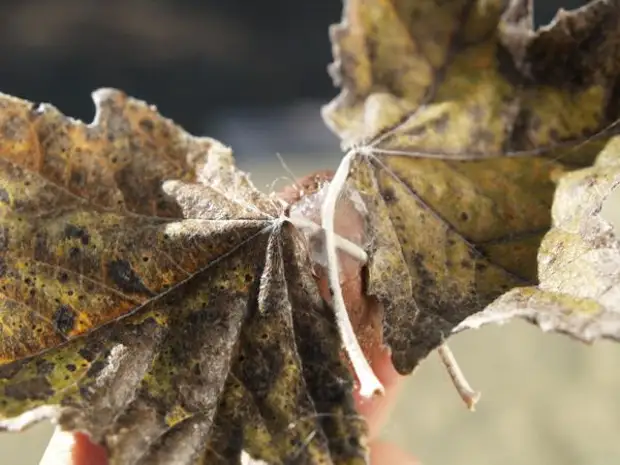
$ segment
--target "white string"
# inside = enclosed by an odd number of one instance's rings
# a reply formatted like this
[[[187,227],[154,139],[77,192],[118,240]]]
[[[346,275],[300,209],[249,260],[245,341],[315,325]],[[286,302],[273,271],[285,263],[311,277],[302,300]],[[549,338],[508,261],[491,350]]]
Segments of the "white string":
[[[349,151],[343,158],[332,180],[329,184],[321,211],[321,222],[325,231],[325,245],[327,258],[329,283],[332,294],[332,303],[337,323],[344,346],[360,385],[359,392],[362,397],[370,398],[376,393],[383,394],[384,389],[369,364],[360,346],[349,318],[341,288],[337,248],[337,240],[335,232],[335,220],[336,206],[340,195],[345,185],[349,172],[351,162],[356,153],[355,151]]]

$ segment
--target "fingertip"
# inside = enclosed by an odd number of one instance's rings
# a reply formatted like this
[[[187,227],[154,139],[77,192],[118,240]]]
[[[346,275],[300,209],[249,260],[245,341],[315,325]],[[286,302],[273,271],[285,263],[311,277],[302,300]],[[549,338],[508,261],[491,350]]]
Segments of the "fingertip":
[[[381,381],[387,391],[398,385],[403,378],[396,370],[393,365],[390,352],[387,348],[383,347],[375,350],[372,356],[371,364],[375,373]]]
[[[82,433],[74,433],[74,442],[72,450],[72,465],[107,465],[108,463],[106,450],[103,446],[93,443],[87,435]]]
[[[393,444],[381,441],[376,441],[371,445],[370,460],[370,465],[421,465],[417,459],[397,446]]]
[[[357,391],[354,394],[357,409],[360,414],[366,418],[369,429],[369,436],[371,439],[377,436],[388,417],[397,400],[404,377],[397,372],[393,366],[389,350],[382,348],[377,348],[371,356],[371,365],[375,373],[385,388],[385,393],[379,396],[375,396],[370,399],[362,398]]]

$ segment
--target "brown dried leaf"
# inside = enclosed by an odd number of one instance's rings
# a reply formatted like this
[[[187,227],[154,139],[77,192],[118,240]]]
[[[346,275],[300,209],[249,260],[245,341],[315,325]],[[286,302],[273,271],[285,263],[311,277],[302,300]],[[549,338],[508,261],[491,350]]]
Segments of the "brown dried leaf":
[[[340,342],[333,319],[312,278],[303,236],[280,216],[282,208],[254,188],[246,175],[235,168],[230,150],[212,139],[192,137],[158,114],[154,108],[114,90],[96,91],[97,116],[90,126],[66,117],[49,105],[35,107],[29,102],[0,95],[0,426],[16,431],[42,418],[53,417],[65,430],[83,430],[108,449],[111,464],[150,464],[239,463],[242,450],[273,463],[365,463],[365,423],[354,415],[351,378],[340,356]]]
[[[368,145],[377,153],[388,149],[426,157],[463,158],[534,154],[543,154],[579,164],[588,164],[603,146],[605,137],[620,115],[617,103],[620,46],[617,40],[620,12],[614,2],[596,0],[573,12],[561,11],[553,22],[537,31],[533,31],[532,6],[530,0],[513,0],[507,5],[503,0],[452,0],[447,2],[405,0],[385,1],[347,0],[342,23],[331,28],[335,59],[330,71],[336,83],[344,88],[341,94],[323,110],[327,123],[343,140],[345,146]],[[581,142],[579,152],[571,149]]]
[[[323,110],[325,120],[351,150],[339,168],[348,172],[348,186],[360,192],[368,209],[370,235],[367,293],[377,298],[384,308],[383,339],[392,349],[394,366],[402,373],[408,373],[466,317],[479,311],[514,286],[536,285],[536,255],[540,241],[550,224],[550,209],[556,180],[570,167],[589,164],[613,131],[620,112],[616,91],[620,86],[619,10],[614,2],[594,1],[577,11],[560,13],[552,24],[533,32],[530,3],[474,0],[435,1],[427,0],[346,0],[343,22],[330,30],[336,59],[330,73],[344,90]],[[331,198],[341,186],[332,186]]]

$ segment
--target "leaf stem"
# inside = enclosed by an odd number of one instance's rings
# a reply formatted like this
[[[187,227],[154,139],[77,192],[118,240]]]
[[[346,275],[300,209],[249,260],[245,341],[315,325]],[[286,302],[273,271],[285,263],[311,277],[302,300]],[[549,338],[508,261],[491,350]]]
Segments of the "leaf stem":
[[[335,234],[336,247],[364,264],[368,262],[368,256],[363,248],[341,236],[337,234]],[[294,217],[290,216],[286,219],[291,222],[294,226],[300,229],[306,228],[310,230],[311,234],[323,233],[325,231],[323,227],[308,219],[303,217]]]
[[[356,152],[350,151],[343,158],[332,180],[328,186],[324,202],[321,211],[321,222],[325,231],[325,241],[328,269],[329,284],[332,294],[332,302],[337,323],[344,346],[360,384],[359,392],[362,397],[371,397],[377,393],[382,394],[384,389],[365,357],[357,339],[348,315],[341,288],[335,229],[335,218],[336,206],[349,174],[350,164]]]
[[[475,406],[481,397],[481,393],[473,390],[459,366],[454,355],[446,343],[444,342],[437,350],[440,357],[450,377],[453,384],[460,396],[467,406],[470,411],[475,411]]]

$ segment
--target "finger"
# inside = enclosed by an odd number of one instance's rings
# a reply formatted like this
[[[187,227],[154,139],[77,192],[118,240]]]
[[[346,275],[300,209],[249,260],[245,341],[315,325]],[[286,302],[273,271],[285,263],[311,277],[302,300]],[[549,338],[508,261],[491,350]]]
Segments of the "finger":
[[[106,451],[104,447],[94,443],[90,439],[86,434],[80,433],[74,433],[74,444],[72,450],[72,465],[107,465],[108,461]]]
[[[63,432],[60,428],[56,428],[40,462],[39,465],[108,465],[106,450],[101,446],[91,442],[88,436],[82,433]]]
[[[371,444],[370,451],[370,465],[420,465],[419,461],[414,457],[393,444],[381,441],[376,441]]]
[[[371,365],[377,376],[385,388],[385,393],[381,396],[375,396],[369,399],[361,397],[358,392],[354,393],[357,408],[359,413],[365,417],[367,421],[369,429],[369,436],[371,440],[376,437],[387,420],[397,400],[403,384],[404,377],[395,370],[391,361],[389,351],[383,348],[376,348],[371,356]]]

